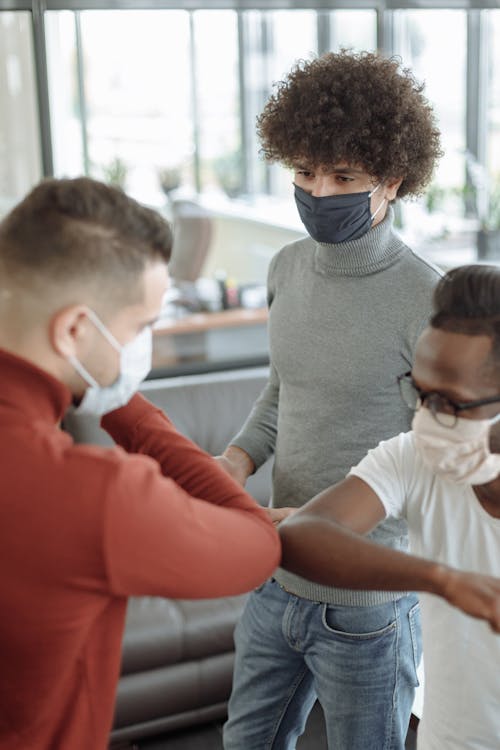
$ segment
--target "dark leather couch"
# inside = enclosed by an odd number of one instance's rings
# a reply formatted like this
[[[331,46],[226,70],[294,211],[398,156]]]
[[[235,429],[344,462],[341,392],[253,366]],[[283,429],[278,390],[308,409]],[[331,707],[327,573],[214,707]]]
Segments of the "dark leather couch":
[[[130,598],[123,647],[122,672],[118,687],[114,724],[111,739],[112,747],[144,737],[224,717],[231,686],[233,658],[233,631],[246,597],[191,601],[144,597]],[[240,370],[146,381],[141,389],[145,396],[165,411],[180,430],[212,455],[220,453],[240,427],[267,379],[267,368],[260,367]],[[68,415],[64,427],[72,433],[76,441],[97,444],[111,444],[111,440],[93,418]],[[270,491],[271,466],[269,462],[249,480],[247,489],[261,504],[267,504]]]

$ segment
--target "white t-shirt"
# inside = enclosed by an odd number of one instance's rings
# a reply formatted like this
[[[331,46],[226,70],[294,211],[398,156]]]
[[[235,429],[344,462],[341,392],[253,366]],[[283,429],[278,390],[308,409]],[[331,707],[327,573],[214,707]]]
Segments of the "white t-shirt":
[[[487,624],[466,615],[437,596],[423,593],[419,596],[421,600],[425,669],[424,706],[418,733],[418,750],[500,750],[500,636],[493,633]],[[483,509],[470,486],[460,486],[434,475],[423,463],[415,448],[411,431],[380,443],[349,473],[363,479],[379,496],[388,516],[408,519],[411,553],[461,569],[500,577],[500,519],[493,518]]]

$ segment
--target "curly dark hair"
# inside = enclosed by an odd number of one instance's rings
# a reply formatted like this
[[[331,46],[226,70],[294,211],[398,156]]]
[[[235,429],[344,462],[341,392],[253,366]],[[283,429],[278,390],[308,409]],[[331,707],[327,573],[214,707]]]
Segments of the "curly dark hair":
[[[342,161],[361,166],[378,181],[402,177],[403,181],[398,191],[398,197],[421,194],[431,178],[437,158],[441,156],[440,135],[431,106],[422,94],[424,85],[416,81],[412,73],[395,58],[388,59],[373,53],[353,53],[343,49],[340,53],[329,53],[309,61],[300,60],[272,94],[257,121],[257,131],[262,144],[261,152],[267,160],[280,162],[290,168],[302,163],[314,167],[334,165]]]

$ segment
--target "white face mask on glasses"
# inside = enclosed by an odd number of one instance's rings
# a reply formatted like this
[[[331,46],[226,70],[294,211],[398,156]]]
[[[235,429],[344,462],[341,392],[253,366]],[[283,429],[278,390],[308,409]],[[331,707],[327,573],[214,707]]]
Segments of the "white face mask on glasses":
[[[89,386],[86,391],[79,405],[75,408],[75,412],[81,414],[92,414],[100,416],[123,406],[130,400],[150,370],[152,361],[152,331],[151,326],[147,326],[142,332],[126,345],[122,346],[111,333],[90,307],[87,314],[89,319],[112,346],[120,355],[120,372],[117,380],[108,386],[101,386],[74,355],[70,355],[67,359],[78,373]]]
[[[474,420],[457,417],[455,426],[451,427],[438,423],[428,408],[421,406],[415,413],[412,424],[416,447],[424,462],[434,473],[457,484],[480,485],[493,481],[500,473],[500,454],[492,454],[489,447],[490,427],[500,419],[500,414],[492,419]]]

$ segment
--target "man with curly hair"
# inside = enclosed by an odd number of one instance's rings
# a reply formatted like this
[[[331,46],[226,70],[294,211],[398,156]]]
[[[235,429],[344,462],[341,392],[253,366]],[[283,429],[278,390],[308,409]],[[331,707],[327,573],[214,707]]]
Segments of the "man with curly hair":
[[[268,280],[271,377],[244,426],[218,461],[241,483],[274,453],[273,492],[270,512],[278,522],[328,486],[341,480],[373,444],[410,428],[411,413],[398,396],[397,375],[411,368],[416,340],[430,318],[432,291],[440,276],[439,271],[409,249],[393,231],[395,199],[421,193],[430,179],[440,150],[439,135],[431,108],[414,78],[398,61],[369,53],[353,54],[345,51],[298,63],[278,86],[257,122],[265,157],[293,170],[296,206],[310,236],[284,247],[271,261]],[[225,750],[292,750],[317,697],[324,710],[329,747],[341,750],[403,750],[417,681],[416,670],[421,652],[418,601],[414,593],[349,590],[314,583],[281,568],[275,576],[251,595],[235,634],[236,656],[233,690],[224,735]],[[388,519],[372,533],[373,539],[394,549],[407,549],[407,527],[403,520]]]

